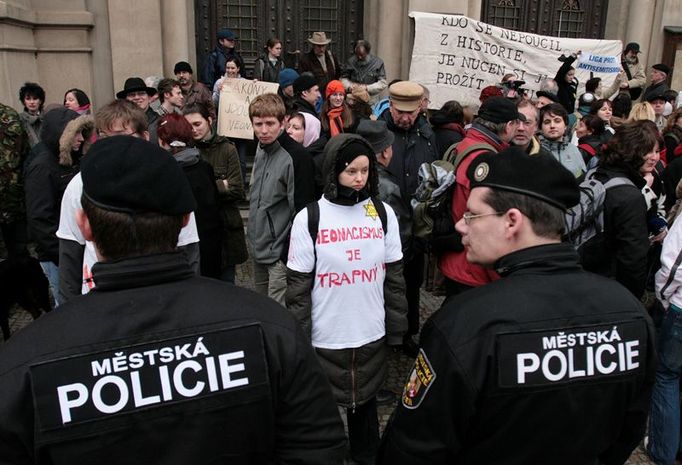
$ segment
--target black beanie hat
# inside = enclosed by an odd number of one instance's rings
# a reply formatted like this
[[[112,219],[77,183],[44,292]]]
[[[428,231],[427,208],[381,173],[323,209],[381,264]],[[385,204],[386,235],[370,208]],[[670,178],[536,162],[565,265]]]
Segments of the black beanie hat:
[[[580,189],[573,174],[565,168],[552,155],[546,154],[529,155],[521,147],[512,147],[497,153],[485,153],[476,158],[469,168],[467,173],[471,183],[471,188],[482,187],[505,190],[534,197],[563,210],[567,210],[577,204],[580,198]],[[535,172],[537,175],[528,175]]]
[[[300,94],[300,93],[309,89],[318,84],[317,80],[312,74],[304,73],[295,80],[293,84],[293,89],[295,94]]]
[[[158,146],[145,140],[131,136],[115,136],[98,140],[83,159],[81,169],[84,195],[97,206],[105,210],[128,213],[158,213],[170,215],[180,215],[188,213],[196,209],[196,203],[187,178],[174,157]]]
[[[516,105],[511,100],[504,97],[490,97],[483,102],[478,113],[478,117],[493,123],[504,123],[519,119],[519,114]]]
[[[191,66],[188,62],[182,61],[179,62],[174,65],[174,74],[178,74],[180,72],[187,72],[191,74],[193,74],[193,70]]]
[[[352,141],[341,149],[338,155],[335,166],[335,175],[338,176],[353,160],[359,156],[364,155],[368,157],[373,157],[374,153],[368,153],[367,144],[357,141]]]

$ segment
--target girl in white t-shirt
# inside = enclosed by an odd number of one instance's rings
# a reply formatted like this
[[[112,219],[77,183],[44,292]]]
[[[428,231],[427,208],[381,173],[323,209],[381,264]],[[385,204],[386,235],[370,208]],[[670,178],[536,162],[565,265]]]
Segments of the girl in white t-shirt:
[[[347,409],[349,437],[352,458],[360,464],[373,463],[379,442],[376,395],[385,378],[387,345],[402,345],[402,337],[407,327],[401,245],[396,217],[391,207],[376,200],[378,181],[375,156],[371,147],[362,137],[352,134],[339,134],[326,145],[323,169],[327,180],[323,196],[317,203],[317,207],[309,207],[297,213],[292,227],[288,263],[287,306],[299,320],[308,335],[329,378],[337,403]],[[319,211],[319,221],[314,222],[315,210]]]

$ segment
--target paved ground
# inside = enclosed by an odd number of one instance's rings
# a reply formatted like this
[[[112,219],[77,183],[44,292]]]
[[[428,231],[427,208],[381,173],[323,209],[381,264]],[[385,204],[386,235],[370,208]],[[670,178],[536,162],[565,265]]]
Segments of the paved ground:
[[[405,377],[411,369],[413,361],[401,352],[393,352],[390,356],[388,364],[388,375],[385,388],[395,393],[397,398],[401,395]],[[422,323],[441,306],[443,298],[435,296],[422,288],[421,295],[421,315]],[[31,323],[32,319],[28,312],[15,307],[10,318],[10,325],[13,333]],[[237,284],[250,288],[252,288],[250,261],[245,264],[237,267]],[[640,444],[625,465],[655,465],[647,457]],[[395,406],[395,401],[393,405],[379,406],[380,427],[383,430]]]

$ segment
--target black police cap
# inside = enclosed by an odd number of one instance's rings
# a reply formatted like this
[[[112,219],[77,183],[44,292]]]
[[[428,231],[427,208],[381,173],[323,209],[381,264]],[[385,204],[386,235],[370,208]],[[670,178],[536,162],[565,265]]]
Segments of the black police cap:
[[[97,206],[105,210],[128,213],[158,213],[170,215],[180,215],[188,213],[196,209],[196,203],[189,182],[175,159],[167,152],[154,144],[142,139],[130,136],[114,136],[97,141],[82,160],[81,169],[84,195]]]
[[[470,167],[467,173],[471,183],[471,188],[480,187],[486,187],[514,192],[530,196],[548,203],[563,210],[567,210],[578,203],[580,198],[580,191],[574,175],[560,164],[553,156],[546,154],[529,155],[521,147],[512,147],[497,153],[486,153],[477,157]]]

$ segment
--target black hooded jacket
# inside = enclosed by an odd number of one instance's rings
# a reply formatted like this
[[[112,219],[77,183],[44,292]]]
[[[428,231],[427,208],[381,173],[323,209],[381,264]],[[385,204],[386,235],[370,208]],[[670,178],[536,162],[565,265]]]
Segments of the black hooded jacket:
[[[30,238],[36,243],[39,261],[48,261],[58,264],[59,258],[59,242],[55,234],[58,228],[62,196],[69,182],[77,172],[80,153],[72,153],[71,148],[72,139],[60,141],[68,124],[79,117],[78,113],[62,107],[51,110],[44,115],[41,131],[41,142],[34,146],[24,165],[25,189],[27,213],[27,225]]]

